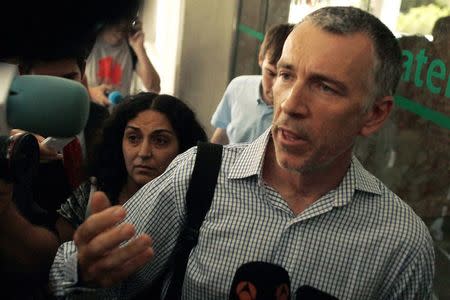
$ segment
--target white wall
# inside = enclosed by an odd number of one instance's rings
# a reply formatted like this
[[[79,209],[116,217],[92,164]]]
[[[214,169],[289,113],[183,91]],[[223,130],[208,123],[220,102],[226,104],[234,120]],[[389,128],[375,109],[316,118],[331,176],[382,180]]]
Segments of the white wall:
[[[182,37],[183,27],[182,25],[184,13],[184,0],[146,0],[142,17],[146,41],[145,46],[149,57],[159,74],[161,79],[161,93],[170,94],[175,94],[176,72],[179,65],[180,51],[180,42]]]
[[[207,131],[208,135],[211,136],[213,129],[210,125],[210,119],[216,107],[222,96],[228,82],[235,22],[238,0],[185,0],[185,6],[184,25],[181,51],[180,66],[177,79],[176,92],[180,98],[186,100],[195,111]]]
[[[379,18],[391,31],[395,33],[397,26],[397,21],[400,14],[401,0],[378,0],[373,3],[373,14]]]
[[[210,125],[209,121],[216,107],[222,96],[228,82],[235,22],[237,15],[238,0],[148,0],[143,14],[144,28],[146,35],[146,46],[150,58],[159,72],[161,79],[161,92],[175,95],[186,102],[194,110],[209,136],[211,136],[213,129]]]

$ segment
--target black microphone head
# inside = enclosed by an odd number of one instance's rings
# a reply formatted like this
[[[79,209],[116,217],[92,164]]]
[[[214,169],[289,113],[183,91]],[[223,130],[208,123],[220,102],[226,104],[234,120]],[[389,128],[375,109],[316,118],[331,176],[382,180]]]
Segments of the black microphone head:
[[[290,299],[290,281],[288,272],[282,267],[271,263],[257,261],[244,264],[238,268],[235,274],[230,291],[229,298],[231,300],[255,299],[260,300],[286,300]]]
[[[339,299],[331,295],[316,288],[306,285],[299,287],[296,292],[296,300],[337,300]]]

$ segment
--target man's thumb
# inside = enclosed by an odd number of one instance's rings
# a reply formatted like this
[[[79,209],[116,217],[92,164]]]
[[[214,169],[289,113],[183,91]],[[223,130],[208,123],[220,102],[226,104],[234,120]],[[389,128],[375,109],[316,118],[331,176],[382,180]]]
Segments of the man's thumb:
[[[94,214],[100,212],[109,207],[111,207],[111,204],[108,198],[104,192],[93,192],[90,196],[86,211],[86,219],[92,214]]]

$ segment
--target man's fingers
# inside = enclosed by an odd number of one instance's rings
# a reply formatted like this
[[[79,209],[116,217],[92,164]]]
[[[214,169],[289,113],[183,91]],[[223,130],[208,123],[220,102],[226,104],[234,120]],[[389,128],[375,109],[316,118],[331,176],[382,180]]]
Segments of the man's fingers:
[[[152,242],[151,238],[148,235],[144,234],[132,240],[128,243],[122,247],[118,247],[113,250],[93,267],[92,266],[92,270],[97,271],[115,270],[119,269],[126,263],[131,260],[135,258],[143,252],[149,252],[153,255]]]
[[[104,287],[109,287],[122,281],[128,277],[150,261],[154,254],[153,250],[152,248],[148,248],[143,251],[125,263],[121,265],[120,269],[116,271],[110,273],[111,277],[109,279],[110,282],[101,282],[102,285],[109,284]]]
[[[99,282],[101,287],[110,287],[124,280],[134,273],[140,268],[147,263],[148,263],[153,256],[153,252],[150,248],[142,252],[134,258],[130,260],[121,266],[120,270],[108,272],[108,276],[103,277]]]
[[[131,241],[125,246],[115,249],[99,260],[82,273],[83,280],[88,281],[97,281],[96,277],[101,286],[106,287],[110,286],[124,279],[134,272],[143,265],[147,263],[153,256],[154,253],[151,247],[152,244],[150,236],[144,234]],[[103,276],[106,272],[109,276]]]
[[[95,192],[91,201],[91,208],[90,206],[91,212],[92,214],[100,212],[106,209],[107,208],[111,207],[111,204],[105,193],[101,192]]]
[[[130,224],[124,223],[117,226],[113,227],[90,240],[89,244],[87,244],[83,250],[88,254],[89,258],[94,258],[103,256],[117,248],[120,244],[129,240],[134,236],[135,232],[134,226]]]
[[[24,133],[26,132],[20,129],[11,129],[10,132],[10,136],[12,136],[20,133]]]
[[[47,147],[47,146],[40,143],[39,145],[40,151],[40,160],[59,160],[63,159],[63,157],[61,153],[58,153],[58,152]]]
[[[113,206],[102,211],[91,215],[90,217],[83,222],[75,232],[74,237],[74,241],[77,246],[80,247],[87,243],[96,236],[112,227],[125,218],[126,212],[122,206]]]

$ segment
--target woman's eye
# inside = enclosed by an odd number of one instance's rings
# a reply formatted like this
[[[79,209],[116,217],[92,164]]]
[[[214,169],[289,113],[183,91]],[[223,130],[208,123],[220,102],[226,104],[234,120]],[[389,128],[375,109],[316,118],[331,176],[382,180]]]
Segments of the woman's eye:
[[[169,139],[165,137],[161,136],[157,136],[153,138],[153,140],[156,145],[160,145],[161,146],[165,145],[169,143]]]
[[[127,139],[131,144],[136,144],[138,143],[140,138],[138,137],[140,136],[135,135],[131,134],[133,135],[129,135],[128,134]]]

